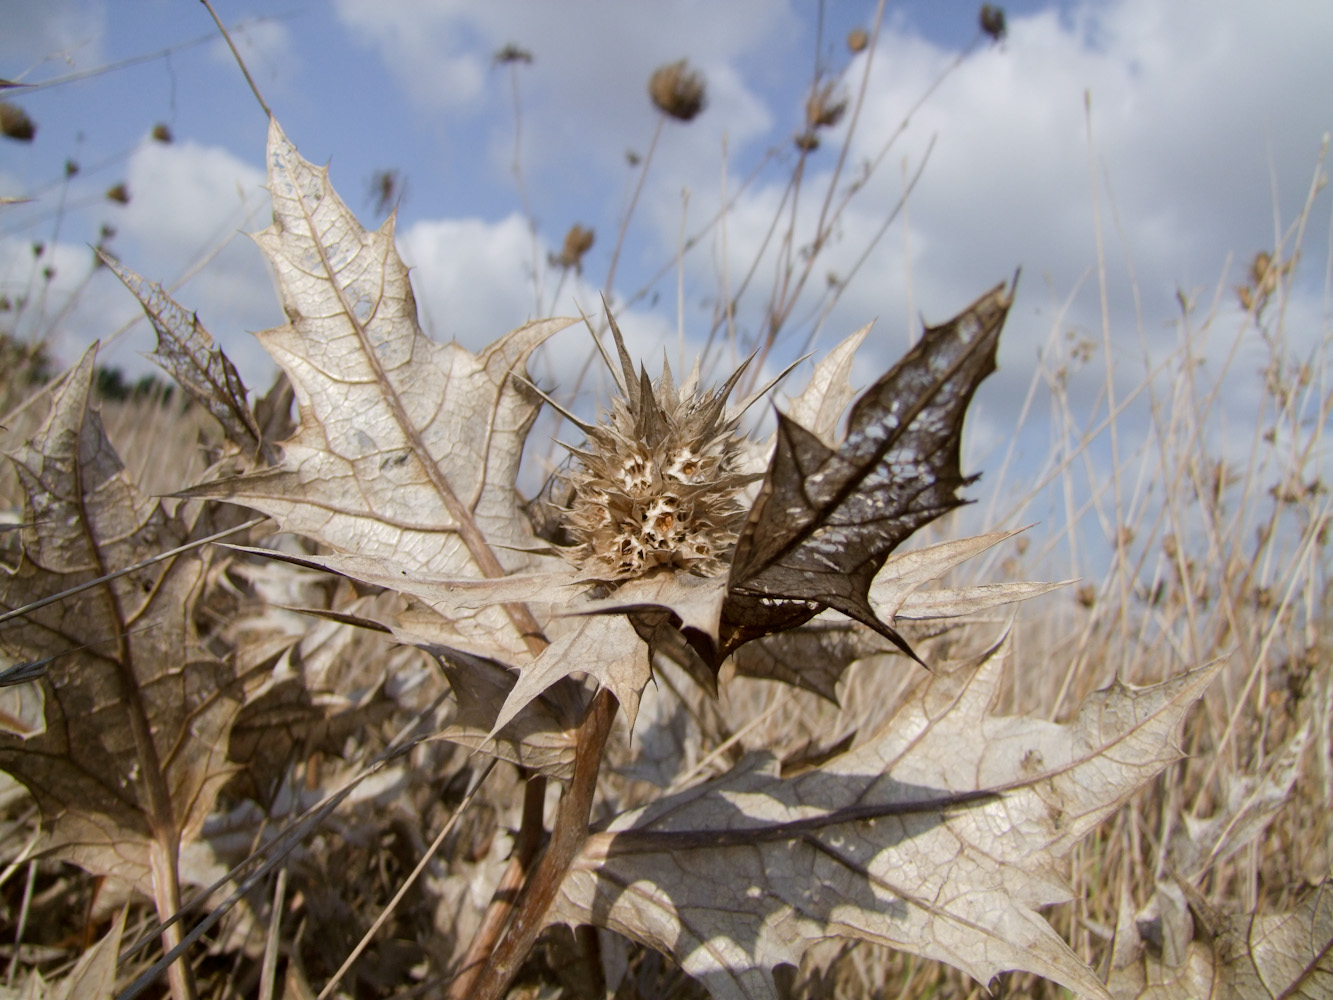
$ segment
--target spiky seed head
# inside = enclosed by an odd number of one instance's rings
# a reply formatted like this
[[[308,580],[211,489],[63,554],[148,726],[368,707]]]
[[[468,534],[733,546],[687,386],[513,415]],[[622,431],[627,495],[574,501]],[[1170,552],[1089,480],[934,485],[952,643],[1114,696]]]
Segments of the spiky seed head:
[[[726,400],[741,371],[716,390],[698,391],[696,376],[677,389],[668,367],[655,383],[642,368],[638,379],[624,388],[600,423],[589,429],[586,445],[573,451],[578,466],[570,476],[574,496],[565,516],[566,526],[578,544],[566,553],[588,578],[612,582],[638,577],[658,567],[668,567],[711,576],[723,570],[747,511],[738,494],[756,477],[740,472],[742,438],[735,432],[739,417],[726,415]]]

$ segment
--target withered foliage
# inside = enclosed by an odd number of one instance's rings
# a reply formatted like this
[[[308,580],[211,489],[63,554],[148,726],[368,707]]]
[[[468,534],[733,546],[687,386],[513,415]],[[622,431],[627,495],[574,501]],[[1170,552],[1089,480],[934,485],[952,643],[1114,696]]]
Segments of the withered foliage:
[[[148,312],[160,338],[156,357],[223,429],[208,476],[169,504],[137,495],[87,403],[91,354],[61,383],[46,424],[15,459],[28,499],[15,562],[0,579],[0,601],[15,613],[0,640],[46,699],[32,733],[0,736],[0,764],[29,786],[43,811],[46,850],[154,895],[163,919],[181,902],[161,881],[205,882],[277,827],[298,830],[287,864],[318,947],[287,948],[287,982],[327,978],[369,922],[340,894],[339,873],[362,899],[380,900],[430,848],[403,811],[446,831],[430,876],[413,886],[388,940],[352,964],[350,991],[385,993],[424,973],[443,984],[467,961],[483,972],[450,994],[501,997],[543,925],[599,927],[666,956],[718,998],[778,997],[778,972],[830,938],[875,942],[951,964],[982,982],[1021,968],[1102,1000],[1109,988],[1040,914],[1069,895],[1056,865],[1136,790],[1176,759],[1184,716],[1216,671],[1195,668],[1149,689],[1115,685],[1093,696],[1065,723],[992,711],[1015,640],[1003,626],[980,653],[936,661],[883,723],[849,741],[826,740],[784,770],[774,752],[732,755],[728,769],[649,797],[601,764],[619,752],[607,734],[618,711],[632,732],[648,684],[692,677],[711,697],[733,672],[789,684],[833,700],[849,664],[875,659],[917,671],[895,622],[964,618],[1050,590],[1037,582],[928,586],[1013,533],[1000,532],[899,552],[912,533],[964,502],[959,442],[974,391],[992,370],[1013,287],[1001,284],[925,335],[892,369],[858,394],[849,380],[862,329],[832,350],[780,412],[771,442],[747,439],[740,418],[770,387],[732,405],[744,365],[715,387],[635,365],[613,321],[615,398],[598,421],[574,420],[585,436],[539,509],[518,493],[518,464],[543,396],[526,375],[529,356],[571,321],[537,320],[475,353],[425,337],[390,221],[369,233],[273,122],[267,157],[275,223],[257,237],[277,275],[289,323],[258,335],[288,379],[259,410],[197,319],[150,282],[108,259]],[[413,769],[379,759],[386,780],[371,841],[347,824],[312,841],[297,813],[343,746],[396,746],[377,725],[424,701]],[[208,500],[259,510],[292,539],[218,552],[187,547],[220,515]],[[460,812],[476,763],[490,758],[524,811],[512,858],[492,805]],[[665,114],[687,121],[703,108],[703,82],[680,62],[655,73],[652,96]],[[283,912],[251,892],[231,929],[241,939]],[[542,807],[548,780],[563,783],[563,800],[548,832]],[[1296,928],[1326,942],[1322,912],[1298,910]],[[183,869],[181,847],[207,846],[214,867]],[[482,921],[479,883],[512,918]],[[676,776],[694,773],[683,749],[661,766]],[[286,388],[299,403],[296,424],[282,429]],[[82,584],[86,589],[36,609],[29,602]],[[596,986],[604,965],[573,959]],[[1261,942],[1245,945],[1262,975]],[[180,965],[172,989],[189,995]]]

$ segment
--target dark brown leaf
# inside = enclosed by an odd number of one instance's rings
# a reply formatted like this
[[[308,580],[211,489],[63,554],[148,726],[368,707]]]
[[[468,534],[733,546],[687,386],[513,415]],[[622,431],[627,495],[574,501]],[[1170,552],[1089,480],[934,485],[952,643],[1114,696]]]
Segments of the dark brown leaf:
[[[956,491],[973,480],[960,473],[959,454],[964,415],[978,385],[994,368],[999,334],[1012,299],[1012,290],[1000,284],[944,325],[927,329],[921,341],[890,371],[860,396],[851,409],[845,441],[835,450],[792,419],[780,414],[776,448],[758,498],[736,547],[729,582],[731,595],[781,602],[808,602],[837,610],[870,626],[910,655],[915,655],[894,629],[878,617],[867,595],[872,581],[893,549],[920,527],[962,503]],[[746,633],[772,631],[795,612],[789,607],[750,606]],[[740,644],[739,632],[722,636],[723,655]],[[724,608],[724,623],[736,617]]]

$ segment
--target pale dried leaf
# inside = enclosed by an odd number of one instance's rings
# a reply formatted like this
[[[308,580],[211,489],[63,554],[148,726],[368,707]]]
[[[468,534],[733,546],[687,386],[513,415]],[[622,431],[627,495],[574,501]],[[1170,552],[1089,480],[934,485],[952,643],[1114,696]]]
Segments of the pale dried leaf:
[[[128,910],[122,910],[104,937],[84,953],[67,976],[54,986],[53,1000],[110,1000],[115,994],[118,953]]]
[[[572,773],[575,753],[574,731],[576,720],[561,720],[560,708],[544,694],[530,701],[498,732],[491,731],[518,678],[514,673],[497,663],[450,649],[434,650],[440,658],[458,707],[457,716],[437,737],[561,780],[567,780]]]
[[[1301,771],[1301,762],[1311,731],[1308,721],[1275,756],[1266,773],[1260,776],[1235,774],[1225,776],[1226,804],[1213,816],[1205,818],[1185,817],[1184,836],[1178,836],[1171,844],[1172,866],[1192,883],[1210,867],[1249,845],[1265,830],[1288,800],[1289,793]]]
[[[507,602],[562,606],[576,600],[587,585],[577,581],[574,573],[561,563],[549,573],[519,573],[497,578],[464,578],[414,571],[390,559],[349,554],[301,554],[234,544],[229,549],[285,562],[294,566],[340,575],[402,594],[412,599],[409,608],[377,613],[370,620],[392,633],[402,642],[428,646],[449,646],[479,656],[524,661],[528,653],[504,620],[499,606]],[[490,624],[499,621],[500,636],[490,633]]]
[[[939,579],[962,563],[1026,529],[1008,531],[999,531],[938,543],[918,549],[891,554],[873,581],[869,593],[869,599],[875,610],[885,621],[892,621],[910,596],[926,583]]]
[[[1308,892],[1297,907],[1288,913],[1233,917],[1217,941],[1216,952],[1224,983],[1238,1000],[1267,1000],[1276,996],[1295,1000],[1323,1000],[1333,995],[1333,882],[1328,881]]]
[[[186,841],[196,834],[232,769],[226,760],[227,733],[241,706],[242,694],[233,669],[209,656],[195,636],[192,608],[205,574],[204,556],[194,550],[101,584],[26,615],[0,628],[0,647],[18,658],[73,644],[81,646],[50,664],[43,679],[46,730],[27,739],[0,733],[0,765],[30,788],[43,811],[44,849],[97,874],[116,875],[151,896],[150,852],[154,828],[170,824]],[[50,414],[31,442],[14,459],[33,526],[24,531],[22,560],[15,569],[0,568],[0,607],[9,610],[185,543],[190,527],[135,490],[88,403],[96,349],[90,349],[55,394]]]
[[[1184,962],[1175,968],[1166,965],[1159,959],[1149,956],[1123,969],[1113,970],[1108,985],[1113,1000],[1242,1000],[1234,995],[1219,992],[1211,949],[1195,941],[1190,946]]]
[[[1001,584],[990,584],[959,588],[948,588],[911,594],[899,607],[895,617],[908,620],[936,620],[974,615],[997,607],[1030,599],[1069,585],[1072,581],[1050,582],[1015,581]]]
[[[680,620],[680,627],[695,630],[715,641],[718,635],[720,611],[726,595],[726,581],[724,577],[704,577],[667,570],[661,570],[624,582],[608,597],[581,602],[568,608],[566,614],[599,614],[657,608],[669,611]]]
[[[520,676],[493,725],[491,735],[498,733],[531,701],[562,678],[578,673],[586,674],[611,691],[619,701],[631,730],[636,717],[640,695],[651,676],[649,647],[626,617],[621,615],[597,615],[578,621],[573,629],[558,638],[533,661],[522,667]]]
[[[231,361],[220,349],[215,348],[213,338],[201,325],[196,314],[188,312],[171,298],[158,283],[149,281],[99,248],[98,253],[103,263],[115,273],[139,301],[157,334],[157,349],[148,356],[174,377],[184,390],[219,422],[226,436],[247,456],[257,457],[263,448],[261,430],[248,403],[246,387]],[[265,454],[265,461],[272,461],[271,451]]]
[[[543,320],[517,329],[475,356],[457,344],[435,344],[420,331],[408,271],[394,249],[392,217],[376,232],[366,232],[330,186],[326,170],[307,163],[273,121],[269,138],[269,183],[275,223],[255,238],[273,263],[290,324],[258,334],[262,343],[290,378],[301,416],[295,436],[284,443],[281,466],[233,480],[196,487],[190,494],[238,502],[272,515],[283,528],[320,541],[336,553],[381,563],[407,575],[422,573],[442,578],[492,575],[477,560],[491,558],[507,573],[535,567],[536,557],[525,552],[534,542],[514,484],[523,444],[541,401],[520,374],[532,351],[571,320]],[[457,624],[457,630],[504,659],[528,656],[522,635],[502,608],[491,608]]]
[[[787,417],[813,433],[829,448],[836,449],[839,441],[838,422],[856,393],[849,380],[855,353],[866,337],[873,324],[868,324],[846,338],[829,352],[815,367],[809,383],[801,393],[788,400],[785,410]]]
[[[564,885],[555,919],[602,925],[669,954],[720,998],[776,997],[772,968],[797,961],[809,945],[829,937],[862,938],[953,964],[984,983],[1005,969],[1028,969],[1089,997],[1108,997],[1099,980],[1037,913],[1037,908],[1068,898],[1055,863],[1139,787],[1180,755],[1174,745],[1185,713],[1217,671],[1211,667],[1149,689],[1113,688],[1095,695],[1070,724],[987,716],[1010,645],[1007,636],[977,667],[934,677],[868,742],[808,774],[783,780],[772,757],[752,754],[726,776],[617,818],[606,832],[592,834]]]
[[[1183,958],[1174,964],[1148,946],[1139,960],[1112,970],[1108,986],[1114,1000],[1274,1000],[1322,1000],[1333,995],[1333,884],[1328,881],[1306,893],[1294,909],[1285,913],[1261,915],[1219,914],[1204,906],[1200,915],[1208,924],[1207,932],[1189,943]]]

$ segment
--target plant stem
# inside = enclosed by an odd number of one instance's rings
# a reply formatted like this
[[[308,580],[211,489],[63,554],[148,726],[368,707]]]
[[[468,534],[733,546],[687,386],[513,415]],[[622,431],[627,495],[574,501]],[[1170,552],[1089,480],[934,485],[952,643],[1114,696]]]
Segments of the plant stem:
[[[615,274],[630,221],[635,210],[665,122],[665,115],[659,114],[655,130],[648,150],[643,160],[639,178],[629,204],[623,217],[615,246],[611,258],[605,285],[604,294],[609,300],[613,295]]]
[[[514,907],[514,914],[473,984],[460,988],[459,980],[455,980],[446,996],[451,1000],[500,1000],[546,924],[546,918],[573,861],[587,838],[589,819],[605,744],[618,708],[615,696],[603,687],[595,697],[579,728],[573,776],[561,802],[550,841],[535,870],[523,886]]]
[[[469,997],[513,912],[520,890],[531,875],[542,841],[546,777],[537,774],[527,780],[524,793],[524,804],[520,828],[511,859],[493,893],[491,901],[460,965],[460,970],[451,984],[448,997]]]

